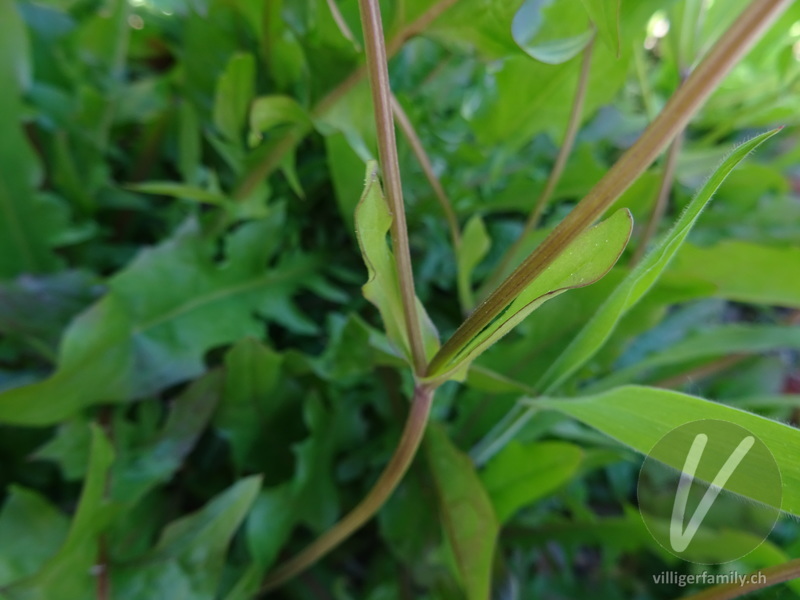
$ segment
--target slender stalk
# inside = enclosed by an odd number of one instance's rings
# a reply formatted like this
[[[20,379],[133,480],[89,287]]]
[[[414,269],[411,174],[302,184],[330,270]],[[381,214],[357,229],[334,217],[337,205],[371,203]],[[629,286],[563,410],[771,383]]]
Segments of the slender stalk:
[[[745,583],[734,582],[726,584],[716,585],[696,594],[683,597],[679,600],[728,600],[740,597],[755,591],[800,578],[800,559],[794,559],[780,565],[757,571],[748,577]]]
[[[659,115],[581,202],[522,263],[462,324],[441,348],[430,364],[428,373],[432,376],[447,368],[449,363],[461,348],[506,308],[511,301],[515,298],[558,257],[573,239],[599,218],[654,160],[679,132],[684,129],[693,115],[738,61],[752,46],[771,23],[791,4],[792,0],[754,0],[719,40],[704,59],[676,92]]]
[[[583,51],[580,71],[572,106],[564,139],[544,187],[537,199],[527,219],[520,235],[507,251],[495,269],[485,285],[485,289],[494,289],[501,280],[510,265],[519,252],[527,237],[536,227],[562,176],[569,157],[572,151],[582,118],[589,77],[595,39],[593,37]]]
[[[380,10],[378,0],[359,0],[359,4],[365,40],[365,48],[377,130],[378,149],[388,206],[392,215],[391,234],[394,254],[400,284],[406,328],[415,372],[419,375],[423,374],[427,366],[418,314],[402,190],[401,179],[391,103],[392,97]]]
[[[250,167],[234,191],[232,196],[238,200],[246,199],[256,186],[272,173],[281,163],[284,156],[293,150],[302,138],[310,132],[311,128],[294,128],[277,141],[270,150]],[[406,42],[424,31],[447,10],[459,0],[440,0],[415,20],[399,30],[387,44],[386,51],[388,57],[395,55]],[[362,65],[354,70],[350,75],[316,104],[311,110],[312,119],[322,117],[345,95],[367,75],[367,69]]]
[[[267,576],[259,592],[261,594],[276,588],[306,569],[362,526],[375,514],[386,501],[399,483],[408,469],[418,449],[424,433],[434,395],[434,389],[424,386],[418,386],[415,390],[411,408],[401,438],[388,464],[371,490],[357,506],[335,525],[296,556],[279,566]]]
[[[645,254],[648,244],[656,233],[665,213],[674,183],[675,171],[683,142],[683,131],[672,141],[663,167],[662,176],[657,196],[644,231],[631,259],[631,267],[637,264]]]
[[[454,248],[458,250],[461,244],[461,239],[458,221],[451,202],[434,171],[433,166],[413,125],[396,97],[392,95],[392,106],[396,122],[406,138],[410,146],[438,200],[446,217]]]
[[[416,131],[408,116],[394,94],[391,95],[391,103],[396,123],[400,128],[410,145],[414,154],[417,159],[443,210],[450,230],[453,245],[457,252],[460,245],[460,233],[457,218],[452,207],[452,203],[444,190],[433,169],[432,164]],[[342,36],[353,44],[356,50],[360,52],[361,48],[347,24],[337,6],[335,0],[328,0],[329,8]]]

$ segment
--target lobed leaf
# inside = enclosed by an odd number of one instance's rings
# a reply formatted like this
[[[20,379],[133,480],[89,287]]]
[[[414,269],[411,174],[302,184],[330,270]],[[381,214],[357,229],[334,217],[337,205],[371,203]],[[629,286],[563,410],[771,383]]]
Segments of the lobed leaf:
[[[363,258],[368,270],[369,278],[362,288],[364,296],[379,310],[388,338],[407,359],[411,362],[411,353],[403,310],[399,279],[395,262],[387,241],[387,235],[390,229],[392,218],[378,180],[377,163],[370,161],[367,166],[365,189],[356,210],[355,219],[357,236]],[[423,345],[427,358],[433,357],[439,346],[438,335],[434,325],[417,298],[417,310],[423,335]]]
[[[270,269],[266,268],[267,261],[273,254],[279,239],[282,217],[278,213],[271,218],[244,224],[226,239],[228,252],[227,261],[217,266],[212,259],[213,244],[204,238],[193,222],[182,229],[176,237],[141,253],[128,268],[111,279],[108,294],[72,322],[61,343],[57,371],[43,381],[0,392],[0,422],[29,425],[45,425],[55,423],[94,403],[126,401],[142,397],[204,373],[203,355],[206,350],[262,331],[261,318],[274,319],[299,332],[312,332],[315,328],[292,305],[290,298],[314,271],[315,261],[309,256],[286,256]]]

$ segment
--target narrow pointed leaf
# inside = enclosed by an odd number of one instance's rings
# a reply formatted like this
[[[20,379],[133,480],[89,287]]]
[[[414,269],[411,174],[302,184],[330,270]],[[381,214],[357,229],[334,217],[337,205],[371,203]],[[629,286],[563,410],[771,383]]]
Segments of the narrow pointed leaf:
[[[31,600],[42,598],[67,597],[73,598],[90,597],[95,585],[95,579],[90,568],[97,562],[99,535],[109,524],[116,510],[106,499],[107,477],[114,458],[114,452],[110,442],[99,427],[93,425],[91,429],[92,440],[87,474],[75,514],[72,520],[66,539],[57,552],[40,570],[30,577],[18,581],[3,589],[8,598]]]
[[[705,419],[725,421],[741,426],[754,434],[764,442],[776,460],[783,482],[782,511],[800,516],[800,464],[797,460],[797,450],[800,446],[800,430],[790,426],[738,409],[701,398],[663,389],[640,386],[626,386],[613,389],[601,394],[572,399],[543,398],[526,402],[530,405],[555,410],[573,417],[590,426],[643,453],[649,452],[663,436],[680,425]],[[685,453],[676,464],[669,465],[679,470],[684,467]]]
[[[702,331],[649,356],[633,365],[619,369],[607,377],[590,386],[591,393],[646,378],[658,369],[704,359],[709,360],[737,353],[753,354],[784,349],[800,350],[800,326],[744,324],[730,324]]]
[[[629,274],[607,299],[595,314],[550,367],[538,384],[539,389],[549,391],[556,387],[583,365],[600,349],[614,330],[619,321],[652,287],[666,268],[688,235],[707,203],[731,171],[751,152],[778,131],[774,130],[763,134],[737,147],[708,180],[681,215],[673,228],[657,245]]]

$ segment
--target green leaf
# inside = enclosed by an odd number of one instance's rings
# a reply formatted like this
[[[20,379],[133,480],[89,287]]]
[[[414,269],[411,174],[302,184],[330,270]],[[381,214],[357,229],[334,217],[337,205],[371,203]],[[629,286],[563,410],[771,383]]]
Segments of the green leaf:
[[[391,226],[392,218],[378,180],[377,163],[371,161],[367,166],[365,189],[356,210],[355,218],[357,235],[361,252],[369,274],[369,278],[362,288],[364,296],[377,307],[381,315],[387,335],[407,360],[411,361],[411,351],[406,329],[398,274],[393,256],[387,242],[387,235]],[[435,354],[439,346],[438,335],[434,326],[418,299],[417,308],[426,356],[430,358]]]
[[[583,0],[584,6],[591,20],[597,29],[599,37],[616,56],[620,56],[621,41],[620,36],[620,20],[621,0]]]
[[[223,206],[229,203],[229,199],[221,193],[203,189],[195,186],[173,182],[166,182],[153,181],[125,186],[129,189],[133,191],[147,194],[160,195],[182,199],[186,199],[208,204]]]
[[[576,472],[581,463],[583,453],[580,447],[568,442],[556,441],[537,442],[524,445],[515,441],[510,443],[487,463],[481,474],[481,479],[493,503],[498,520],[503,523],[512,517],[517,510],[534,502],[550,494],[570,479]]]
[[[797,460],[796,449],[800,443],[800,430],[741,410],[696,397],[668,390],[639,386],[624,386],[596,395],[572,399],[542,398],[525,402],[531,406],[555,410],[573,417],[586,424],[643,453],[648,453],[665,434],[683,424],[706,419],[726,421],[747,429],[763,441],[774,456],[783,481],[782,511],[800,516],[800,464]],[[682,470],[686,455],[668,465]],[[732,490],[745,494],[747,490]]]
[[[14,550],[0,553],[0,586],[5,586],[13,581],[33,574],[55,555],[67,536],[69,523],[66,517],[37,492],[16,486],[11,486],[0,516],[0,547]]]
[[[511,22],[524,0],[510,0],[499,2],[487,2],[483,0],[466,0],[457,2],[447,13],[447,17],[440,19],[432,25],[429,33],[442,40],[462,45],[466,43],[473,45],[482,56],[491,59],[498,59],[519,53],[520,49],[514,42],[511,32]]]
[[[295,124],[311,127],[313,123],[307,113],[293,97],[280,95],[261,96],[254,100],[250,109],[249,121],[251,132],[264,133],[280,125]]]
[[[72,520],[66,539],[56,555],[46,562],[43,568],[30,577],[18,581],[3,589],[4,594],[11,600],[35,600],[43,598],[65,597],[78,598],[89,597],[95,586],[94,577],[91,573],[91,568],[96,562],[98,554],[98,536],[108,525],[115,511],[114,507],[105,499],[108,474],[114,457],[113,448],[100,428],[93,424],[91,449],[87,474],[76,512]]]
[[[425,450],[439,500],[440,513],[447,538],[455,556],[463,587],[469,600],[484,600],[490,597],[492,564],[499,527],[490,499],[469,458],[454,446],[440,426],[434,424],[426,431]]]
[[[262,490],[256,499],[247,519],[245,532],[249,551],[261,573],[274,563],[280,549],[288,538],[296,522],[296,506],[293,491],[291,485],[283,485],[272,488]]]
[[[796,277],[800,270],[800,247],[775,247],[734,240],[728,240],[711,247],[701,247],[687,244],[683,247],[670,267],[670,273],[678,276],[711,283],[717,288],[715,296],[739,302],[773,305],[795,308],[800,308],[800,278]]]
[[[522,148],[538,133],[548,133],[558,144],[562,140],[566,129],[579,76],[581,60],[572,60],[556,65],[533,61],[527,56],[512,56],[499,65],[492,79],[492,95],[470,119],[470,123],[480,144],[488,146],[501,145],[508,156]],[[613,102],[628,78],[633,44],[624,45],[619,59],[603,44],[596,44],[593,51],[582,121],[586,122],[600,108]],[[623,3],[620,18],[621,30],[638,36],[654,11],[664,7],[664,0],[638,0]],[[585,31],[586,13],[580,2],[558,0],[551,5],[551,10],[568,12],[563,19],[566,27],[582,27],[573,34]],[[543,25],[548,32],[553,31],[551,21]],[[492,6],[498,3],[486,3]]]
[[[562,383],[593,356],[605,343],[621,319],[653,286],[683,243],[706,205],[727,176],[747,155],[778,131],[774,130],[761,135],[737,147],[712,175],[683,212],[670,232],[646,256],[615,289],[566,348],[550,366],[538,384],[538,388],[548,393]]]
[[[491,240],[482,219],[479,215],[474,215],[467,223],[464,229],[460,246],[457,257],[457,283],[460,303],[463,309],[471,309],[474,305],[474,300],[472,288],[472,274],[475,268],[487,254],[491,246]]]
[[[577,237],[545,271],[531,283],[504,309],[502,313],[462,347],[456,350],[452,358],[431,373],[430,378],[441,378],[469,364],[482,353],[510,331],[541,304],[565,291],[590,285],[605,275],[615,263],[627,244],[632,227],[632,219],[627,209],[621,209],[608,219],[587,230]]]
[[[85,476],[91,444],[91,430],[89,426],[90,422],[87,417],[79,416],[64,423],[60,424],[54,436],[43,446],[36,451],[31,458],[38,460],[51,461],[59,466],[64,478],[69,481],[78,481]]]
[[[291,305],[290,296],[313,274],[314,260],[307,256],[285,255],[270,270],[265,267],[279,243],[283,217],[274,214],[272,218],[244,224],[226,238],[227,258],[221,266],[213,261],[214,244],[202,236],[193,223],[182,229],[176,237],[141,253],[128,268],[111,279],[107,295],[73,322],[62,341],[57,371],[44,381],[8,390],[0,394],[0,422],[30,425],[42,425],[55,423],[94,403],[130,400],[148,395],[175,383],[195,377],[204,371],[203,354],[209,348],[228,343],[248,335],[259,336],[263,330],[262,318],[279,320],[283,325],[302,333],[312,332],[315,328]]]
[[[782,349],[800,349],[800,326],[776,326],[745,324],[732,324],[701,331],[667,347],[630,366],[618,369],[608,376],[586,388],[594,393],[614,386],[632,382],[636,379],[651,376],[653,372],[660,368],[700,360],[706,360],[738,353],[755,353],[766,352]]]
[[[0,74],[10,89],[6,89],[4,96],[10,96],[27,91],[32,82],[32,68],[27,28],[17,8],[15,3],[5,2],[0,9]],[[9,90],[14,92],[9,94]]]
[[[42,178],[42,166],[22,128],[23,108],[22,95],[30,84],[31,72],[27,29],[17,10],[17,2],[3,2],[0,6],[0,78],[5,87],[0,97],[0,215],[0,279],[11,278],[23,273],[41,273],[54,270],[60,263],[51,251],[57,232],[63,228],[63,211],[53,198],[36,192]]]
[[[168,482],[181,467],[208,424],[221,395],[222,377],[218,371],[213,371],[191,383],[172,403],[170,411],[163,427],[154,438],[143,445],[121,450],[113,469],[110,490],[111,496],[115,501],[131,506],[159,484]]]
[[[591,29],[586,30],[586,24],[579,18],[575,18],[580,14],[579,3],[575,0],[526,0],[514,16],[511,26],[512,35],[517,45],[531,57],[541,62],[554,65],[564,63],[582,51],[595,35]]]
[[[281,373],[282,356],[251,337],[237,343],[225,356],[225,378],[223,398],[214,420],[215,425],[231,445],[234,463],[240,469],[244,468],[248,457],[255,443],[268,429],[268,418],[275,407],[280,405],[274,397]]]
[[[13,337],[17,337],[42,350],[46,354],[55,354],[58,341],[70,320],[85,308],[100,295],[101,289],[98,278],[85,271],[63,271],[52,275],[38,276],[25,275],[7,283],[0,283],[0,332]]]
[[[215,96],[213,120],[216,127],[229,141],[236,142],[240,140],[247,118],[248,110],[254,94],[255,80],[255,59],[250,53],[240,53],[232,56],[217,83]]]
[[[261,477],[253,476],[239,481],[212,500],[197,512],[170,523],[164,530],[156,547],[141,561],[119,566],[111,570],[113,589],[120,591],[114,595],[121,600],[138,600],[152,596],[155,590],[160,597],[183,598],[194,600],[213,600],[219,587],[228,545],[241,524],[257,495],[261,485]]]

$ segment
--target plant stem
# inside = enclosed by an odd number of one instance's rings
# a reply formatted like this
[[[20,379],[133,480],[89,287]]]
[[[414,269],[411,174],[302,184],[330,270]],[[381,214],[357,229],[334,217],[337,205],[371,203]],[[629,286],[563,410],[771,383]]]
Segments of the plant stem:
[[[533,231],[538,224],[542,214],[559,182],[572,151],[582,118],[595,41],[593,37],[583,51],[580,72],[564,139],[544,187],[537,199],[528,217],[520,235],[507,251],[495,269],[485,285],[485,289],[494,289],[501,280],[523,245],[527,236]]]
[[[457,252],[460,245],[460,233],[457,218],[452,207],[452,203],[444,190],[433,169],[432,164],[416,131],[408,116],[394,94],[391,94],[391,100],[392,110],[397,124],[400,128],[407,140],[437,198],[444,212],[450,231],[453,245]],[[327,0],[329,8],[342,36],[353,44],[356,51],[360,52],[361,48],[347,24],[337,6],[335,0]]]
[[[377,130],[378,152],[383,173],[384,186],[389,209],[392,214],[391,233],[394,256],[398,274],[407,334],[409,341],[415,373],[419,375],[424,374],[427,364],[418,314],[405,213],[399,164],[391,102],[392,97],[380,10],[378,0],[359,0],[359,4],[365,41],[365,50]]]
[[[683,597],[679,600],[727,600],[740,597],[749,593],[785,582],[800,578],[800,559],[794,559],[782,564],[752,573],[745,583],[734,582],[726,584],[716,585],[696,594]],[[756,582],[749,579],[757,574],[763,575],[765,577],[756,577]]]
[[[644,231],[631,259],[630,266],[634,266],[639,262],[646,252],[649,242],[656,233],[666,211],[670,194],[674,184],[675,170],[683,142],[683,131],[672,142],[663,166],[662,176],[657,196]]]
[[[276,588],[309,567],[366,523],[382,506],[400,482],[412,462],[424,434],[434,395],[434,389],[424,386],[418,386],[415,390],[409,414],[399,442],[391,459],[373,487],[357,506],[335,525],[297,555],[272,571],[266,578],[259,592],[261,594]]]
[[[438,200],[444,212],[449,227],[453,245],[456,251],[460,248],[461,239],[458,221],[451,202],[434,171],[432,164],[413,125],[396,97],[392,95],[392,106],[396,121],[407,140]]]
[[[238,200],[246,199],[254,188],[274,171],[281,163],[284,156],[293,150],[302,138],[310,132],[311,128],[294,128],[277,141],[270,150],[250,167],[233,192],[233,197]],[[418,18],[398,31],[385,47],[388,58],[397,53],[408,40],[420,34],[459,0],[440,0]],[[363,65],[356,69],[343,81],[316,104],[310,111],[312,119],[324,116],[341,98],[361,81],[367,72]]]
[[[660,114],[580,203],[522,263],[462,324],[440,349],[430,364],[428,375],[433,376],[444,371],[461,348],[497,316],[537,277],[552,263],[577,236],[599,218],[654,160],[688,123],[694,114],[738,61],[752,46],[771,23],[791,4],[793,0],[754,0],[718,41],[705,58],[672,97]]]

